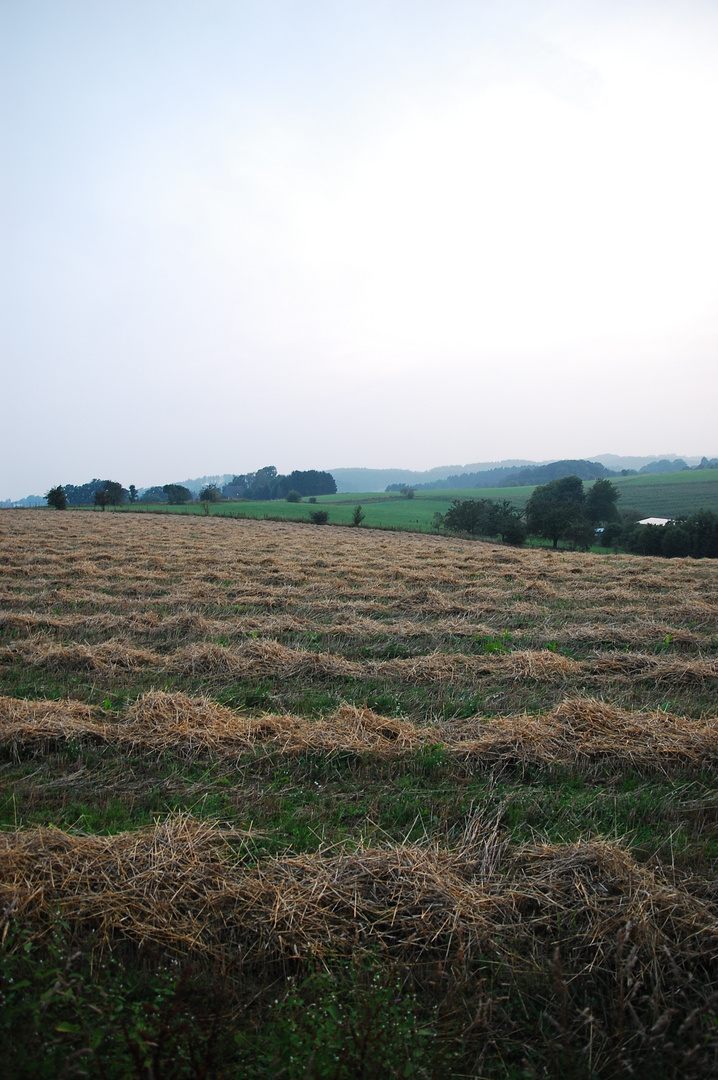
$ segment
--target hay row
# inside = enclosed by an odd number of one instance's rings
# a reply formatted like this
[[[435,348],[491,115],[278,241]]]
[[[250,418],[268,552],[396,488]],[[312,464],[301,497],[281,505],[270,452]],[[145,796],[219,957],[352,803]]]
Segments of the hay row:
[[[215,618],[207,618],[199,612],[185,609],[174,614],[161,617],[155,610],[137,611],[130,614],[111,613],[51,615],[26,612],[0,612],[0,629],[22,631],[32,634],[40,630],[81,633],[99,633],[112,631],[126,637],[135,634],[144,637],[170,638],[236,635],[318,634],[358,641],[382,639],[390,636],[395,639],[409,639],[423,637],[480,637],[491,641],[503,630],[500,625],[490,626],[465,617],[431,619],[429,613],[421,620],[387,618],[376,619],[339,612],[327,620],[325,611],[323,620],[293,614]],[[642,625],[632,622],[630,626],[615,625],[614,620],[605,624],[595,618],[590,625],[577,625],[550,632],[555,645],[641,646],[664,643],[668,639],[673,647],[700,648],[703,639],[694,632],[652,622]],[[545,639],[547,631],[543,625],[540,629],[511,629],[512,640],[517,644]],[[386,614],[381,605],[377,605],[382,616]]]
[[[106,581],[66,582],[58,577],[51,582],[44,579],[16,583],[17,593],[4,591],[8,603],[23,610],[30,605],[35,613],[45,607],[50,619],[58,602],[71,605],[80,600],[102,612],[122,613],[128,598],[143,598],[149,611],[158,599],[167,610],[175,613],[190,606],[210,618],[231,604],[271,612],[274,608],[300,619],[330,603],[350,614],[365,611],[380,617],[390,613],[408,620],[467,618],[482,621],[489,615],[503,625],[506,619],[522,615],[538,622],[560,602],[570,598],[569,622],[589,626],[595,612],[604,613],[611,621],[619,617],[629,633],[631,617],[663,625],[691,623],[694,629],[680,631],[687,634],[716,630],[717,601],[697,582],[683,583],[664,597],[625,590],[619,592],[595,588],[577,596],[570,581],[549,591],[512,587],[508,584],[447,583],[441,588],[427,589],[419,583],[405,583],[399,587],[379,573],[368,577],[361,587],[348,585],[345,573],[328,582],[308,574],[300,581],[265,579],[256,574],[242,583],[209,584],[204,577],[193,578],[190,570],[182,583],[170,586],[154,577],[132,577],[118,568]]]
[[[102,710],[76,702],[25,701],[0,696],[0,744],[17,751],[22,747],[86,739],[116,745],[130,751],[147,750],[155,753],[210,754],[229,759],[258,747],[289,754],[313,752],[370,754],[391,759],[427,746],[442,745],[449,754],[489,765],[612,762],[624,766],[663,769],[670,765],[713,766],[718,760],[718,719],[693,720],[664,713],[624,711],[600,701],[570,697],[549,712],[535,716],[521,715],[419,726],[406,720],[383,717],[367,709],[344,705],[331,715],[317,721],[288,714],[251,717],[236,713],[206,698],[192,698],[180,693],[153,692],[139,697],[120,722],[110,721]]]
[[[606,675],[635,680],[649,680],[657,684],[687,684],[718,678],[718,660],[643,654],[601,654],[588,660],[578,661],[549,650],[538,651],[526,650],[500,654],[477,655],[437,652],[410,658],[370,661],[349,660],[336,653],[291,649],[274,640],[250,640],[235,648],[206,643],[190,645],[162,654],[131,646],[121,639],[112,639],[96,645],[58,645],[42,639],[24,639],[0,648],[0,662],[21,662],[58,671],[106,672],[149,667],[190,677],[231,676],[238,678],[327,678],[394,679],[401,682],[451,683],[472,681],[487,674],[506,679],[561,682],[572,677],[603,679]]]
[[[639,864],[620,846],[598,840],[566,845],[536,845],[511,851],[497,831],[473,822],[459,850],[404,845],[336,853],[321,851],[292,858],[269,858],[252,867],[242,861],[245,834],[223,832],[187,817],[176,817],[149,829],[110,836],[77,836],[53,829],[32,829],[0,835],[0,906],[4,922],[18,921],[28,933],[42,935],[60,918],[77,937],[89,936],[96,952],[127,940],[145,949],[158,948],[209,957],[229,965],[261,968],[355,950],[358,945],[379,946],[393,957],[407,962],[488,956],[530,966],[535,952],[552,952],[560,941],[565,967],[576,970],[606,963],[622,931],[639,959],[637,972],[656,993],[674,981],[678,964],[713,969],[718,952],[716,913],[709,904]]]

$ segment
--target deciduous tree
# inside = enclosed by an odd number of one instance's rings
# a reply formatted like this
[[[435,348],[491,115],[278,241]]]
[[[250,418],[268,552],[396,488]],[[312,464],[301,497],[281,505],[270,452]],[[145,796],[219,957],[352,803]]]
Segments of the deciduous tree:
[[[620,497],[620,491],[609,479],[597,479],[589,489],[585,504],[586,515],[594,526],[604,525],[617,520],[619,516],[617,506],[617,502]]]
[[[167,496],[168,502],[172,505],[181,505],[191,500],[192,494],[190,490],[182,485],[174,484],[168,484],[163,486],[163,491]]]
[[[532,535],[552,540],[553,548],[557,548],[559,539],[570,538],[570,531],[574,531],[588,519],[585,510],[585,497],[582,480],[576,476],[569,476],[554,480],[547,484],[536,487],[526,505],[526,517],[528,532]]]
[[[66,510],[68,504],[66,495],[63,487],[59,485],[47,491],[45,497],[49,506],[57,510]]]

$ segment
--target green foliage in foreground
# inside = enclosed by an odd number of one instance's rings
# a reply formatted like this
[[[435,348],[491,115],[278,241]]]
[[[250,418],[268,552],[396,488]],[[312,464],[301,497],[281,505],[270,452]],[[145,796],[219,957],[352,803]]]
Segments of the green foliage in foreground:
[[[389,963],[379,953],[361,952],[347,958],[326,957],[312,969],[288,968],[263,984],[249,973],[223,972],[133,950],[94,962],[60,923],[42,943],[33,942],[13,925],[0,946],[0,1049],[3,1075],[18,1080],[53,1080],[57,1076],[115,1080],[380,1080],[384,1078],[473,1077],[519,1080],[535,1076],[597,1080],[634,1077],[691,1080],[716,1074],[716,1008],[695,992],[657,1021],[646,995],[630,994],[630,960],[618,934],[615,951],[616,981],[591,966],[575,977],[563,970],[560,949],[547,948],[532,956],[529,966],[488,956],[476,963],[426,964],[413,971]]]
[[[211,1078],[230,1075],[243,1078],[282,1077],[346,1080],[357,1077],[424,1077],[448,1066],[452,1048],[446,1037],[438,1039],[437,1006],[422,1006],[414,992],[402,986],[399,974],[369,961],[341,962],[303,978],[288,978],[274,988],[275,999],[264,1002],[262,1025],[247,1007],[234,1015],[227,1007],[230,990],[222,978],[167,962],[155,966],[107,959],[93,970],[81,950],[74,950],[59,926],[44,950],[16,936],[5,943],[0,988],[0,1044],[4,1076],[53,1079],[58,1076],[91,1076],[103,1080]],[[251,986],[242,995],[251,1000]]]

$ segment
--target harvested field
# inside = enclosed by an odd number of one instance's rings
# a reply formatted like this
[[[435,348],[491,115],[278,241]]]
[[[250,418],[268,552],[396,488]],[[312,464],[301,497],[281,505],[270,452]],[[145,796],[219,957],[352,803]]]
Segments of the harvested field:
[[[640,952],[640,975],[661,987],[674,979],[670,968],[655,967],[656,957],[666,948],[677,963],[714,965],[718,959],[717,908],[638,864],[621,847],[598,841],[560,846],[535,845],[510,852],[499,833],[472,826],[460,850],[408,846],[267,860],[259,867],[242,867],[243,836],[214,829],[188,818],[178,818],[146,830],[106,837],[71,836],[58,830],[27,830],[0,837],[0,902],[40,934],[55,911],[79,934],[91,933],[92,948],[102,951],[120,937],[129,937],[146,947],[168,945],[181,951],[210,951],[230,965],[268,966],[352,950],[358,935],[378,938],[386,949],[411,961],[455,955],[460,948],[465,958],[502,953],[511,958],[527,942],[530,949],[564,918],[572,927],[563,944],[572,965],[602,963],[613,946],[616,932],[630,923],[631,944]]]
[[[92,1076],[380,1076],[406,1067],[410,1076],[710,1076],[718,1069],[718,783],[718,573],[712,563],[516,549],[440,537],[256,521],[82,512],[3,511],[0,515],[0,807],[0,901],[6,980],[0,988],[11,1021],[60,1073],[77,1061]],[[121,1029],[116,1019],[136,1007],[126,993],[145,978],[168,980],[135,1000],[169,1002],[154,1028]],[[311,1027],[324,999],[341,1035],[340,1066],[317,1065],[323,1042]],[[395,1027],[364,1032],[376,1071],[357,1071],[357,1017],[395,1017]],[[60,988],[39,1020],[40,981],[48,964]],[[203,1010],[221,981],[223,1007],[213,1018]],[[398,1038],[394,1067],[380,1055]],[[409,1012],[394,1015],[401,985]],[[285,1022],[297,1049],[285,1056]],[[120,964],[120,982],[100,973]]]
[[[718,719],[694,720],[659,711],[651,713],[625,712],[598,700],[567,699],[549,713],[418,725],[346,704],[322,719],[268,713],[254,718],[239,714],[206,698],[191,698],[181,693],[150,692],[135,700],[118,723],[107,719],[101,710],[78,702],[27,701],[0,697],[0,745],[14,750],[83,739],[157,753],[208,754],[232,758],[258,748],[296,755],[310,752],[371,754],[392,758],[429,746],[444,748],[448,753],[475,760],[479,764],[494,763],[498,765],[607,762],[646,769],[661,769],[676,763],[704,768],[718,763]]]

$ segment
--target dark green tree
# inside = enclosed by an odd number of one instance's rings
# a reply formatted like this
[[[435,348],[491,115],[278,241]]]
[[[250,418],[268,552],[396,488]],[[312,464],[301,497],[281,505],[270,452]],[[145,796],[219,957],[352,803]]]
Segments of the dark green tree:
[[[47,492],[45,496],[49,507],[59,510],[66,510],[68,504],[66,495],[63,487],[60,484]]]
[[[154,486],[145,490],[139,498],[139,501],[146,503],[167,503],[168,501],[167,494],[161,486]]]
[[[557,548],[559,539],[571,539],[571,533],[582,527],[587,518],[585,507],[585,497],[582,480],[576,476],[569,476],[554,480],[547,484],[536,487],[527,503],[525,512],[528,532],[532,535],[552,540],[553,548]]]
[[[96,506],[100,506],[103,512],[109,503],[109,499],[110,497],[108,491],[104,487],[96,490],[94,494],[94,503]]]
[[[302,496],[298,490],[294,489],[290,489],[285,496],[285,500],[290,503],[296,503],[301,502]]]
[[[162,490],[167,497],[167,501],[172,505],[181,505],[191,500],[192,494],[190,490],[182,485],[174,484],[168,484],[163,486]]]
[[[129,500],[131,504],[136,503],[138,496],[137,489],[134,484],[129,484]]]
[[[601,478],[596,480],[592,485],[586,497],[585,508],[588,519],[596,526],[603,526],[618,519],[619,515],[617,507],[617,502],[620,497],[620,491],[610,480]]]
[[[223,498],[222,493],[214,484],[209,484],[200,491],[199,496],[200,501],[214,503],[220,502]]]
[[[297,490],[303,496],[331,494],[336,493],[336,483],[332,475],[328,472],[315,470],[295,470],[286,477],[281,478],[288,488]]]
[[[105,481],[96,478],[86,484],[77,486],[73,485],[65,485],[64,488],[69,505],[93,505],[95,491],[104,487]]]
[[[471,534],[488,536],[495,535],[496,531],[493,525],[493,514],[494,508],[492,502],[486,499],[467,499],[463,500],[455,500],[444,515],[443,523],[446,530],[453,532],[463,532]]]
[[[277,470],[275,466],[266,466],[259,470],[254,474],[253,481],[249,490],[249,498],[257,500],[270,500],[279,494],[278,489],[282,478],[278,478]]]
[[[104,483],[104,489],[107,494],[107,505],[114,506],[118,506],[123,504],[127,493],[120,483],[107,480]]]
[[[361,504],[357,504],[353,509],[352,516],[352,525],[356,527],[360,526],[365,517]]]
[[[94,479],[90,482],[82,486],[65,485],[64,489],[69,505],[101,505],[95,501],[95,495],[98,490],[106,491],[108,495],[104,505],[121,505],[128,493],[119,483],[107,480]]]
[[[515,545],[522,545],[526,538],[526,527],[522,519],[521,511],[508,500],[503,500],[499,503],[494,504],[488,518],[488,522],[492,530],[491,535],[499,535],[504,543]]]

